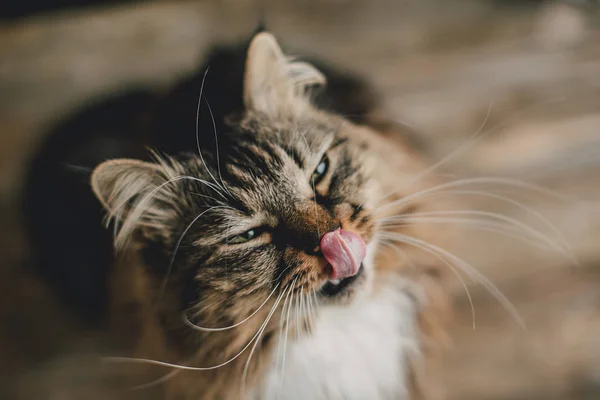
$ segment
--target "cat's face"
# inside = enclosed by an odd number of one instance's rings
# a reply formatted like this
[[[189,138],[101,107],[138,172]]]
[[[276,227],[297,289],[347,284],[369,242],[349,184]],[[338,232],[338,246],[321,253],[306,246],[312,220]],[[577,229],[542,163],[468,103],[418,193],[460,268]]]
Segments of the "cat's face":
[[[357,295],[368,291],[376,242],[376,223],[370,210],[377,193],[377,184],[370,175],[365,145],[347,134],[354,128],[348,121],[312,109],[301,92],[306,85],[321,83],[322,76],[308,64],[286,62],[271,35],[258,35],[250,47],[245,80],[244,98],[247,109],[245,115],[231,122],[227,132],[217,132],[220,144],[218,155],[192,153],[159,160],[154,164],[130,160],[113,160],[99,166],[91,179],[95,192],[115,219],[120,229],[117,244],[122,245],[130,238],[141,244],[148,264],[180,303],[182,310],[193,308],[198,319],[216,319],[209,314],[219,312],[219,319],[233,322],[244,316],[243,312],[237,317],[224,311],[235,309],[254,309],[271,294],[287,291],[318,296],[321,302],[342,305],[356,299]]]

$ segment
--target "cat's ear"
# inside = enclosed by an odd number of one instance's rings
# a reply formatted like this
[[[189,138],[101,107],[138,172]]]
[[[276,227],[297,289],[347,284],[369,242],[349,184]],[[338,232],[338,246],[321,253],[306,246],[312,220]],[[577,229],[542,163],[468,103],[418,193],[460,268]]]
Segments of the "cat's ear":
[[[117,159],[104,162],[95,168],[91,176],[91,188],[108,213],[109,221],[114,221],[116,234],[115,245],[120,248],[131,235],[134,229],[140,228],[147,234],[164,236],[168,230],[170,194],[170,190],[159,190],[167,180],[160,165],[136,160],[124,159]]]
[[[274,116],[292,112],[306,104],[305,93],[307,87],[317,85],[325,85],[325,76],[309,63],[290,60],[286,58],[273,35],[266,32],[260,32],[252,40],[249,47],[244,78],[244,104],[247,109],[261,112],[270,116]]]

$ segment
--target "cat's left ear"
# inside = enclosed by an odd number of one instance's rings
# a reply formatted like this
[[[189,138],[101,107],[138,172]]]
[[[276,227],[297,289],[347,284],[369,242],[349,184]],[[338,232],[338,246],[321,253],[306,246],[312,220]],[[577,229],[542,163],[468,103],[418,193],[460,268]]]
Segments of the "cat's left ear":
[[[286,58],[273,35],[266,32],[260,32],[254,38],[249,47],[244,78],[244,104],[247,109],[257,111],[272,117],[293,113],[308,103],[305,95],[307,87],[317,85],[324,85],[326,81],[325,76],[309,63],[290,60]]]
[[[91,186],[94,193],[108,213],[109,221],[114,220],[117,233],[115,240],[115,247],[120,248],[129,240],[133,231],[138,231],[147,237],[168,237],[170,230],[170,222],[174,217],[173,212],[177,194],[166,186],[164,190],[159,190],[170,180],[164,165],[127,159],[118,159],[104,162],[95,168],[91,176]]]

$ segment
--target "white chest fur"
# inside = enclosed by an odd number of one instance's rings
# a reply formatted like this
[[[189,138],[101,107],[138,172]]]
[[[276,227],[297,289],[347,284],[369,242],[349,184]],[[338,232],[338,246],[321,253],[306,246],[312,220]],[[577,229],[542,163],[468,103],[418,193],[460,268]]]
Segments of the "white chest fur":
[[[349,307],[330,307],[322,310],[311,336],[288,342],[283,373],[275,360],[263,383],[255,389],[254,398],[264,400],[338,400],[362,400],[407,399],[407,356],[418,350],[415,322],[415,304],[407,294],[391,287],[357,301]]]

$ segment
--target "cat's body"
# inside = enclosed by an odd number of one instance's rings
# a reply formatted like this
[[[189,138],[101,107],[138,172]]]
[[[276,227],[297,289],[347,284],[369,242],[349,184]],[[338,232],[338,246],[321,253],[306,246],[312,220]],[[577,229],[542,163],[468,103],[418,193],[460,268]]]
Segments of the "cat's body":
[[[105,159],[125,156],[146,159],[132,143],[143,142],[167,154],[149,162],[127,159],[108,161],[95,168],[91,186],[115,225],[116,245],[123,253],[112,270],[114,316],[118,330],[128,337],[133,356],[183,365],[185,370],[175,370],[165,381],[144,390],[161,390],[165,399],[413,399],[432,386],[426,361],[446,316],[444,292],[440,287],[439,260],[413,252],[415,246],[393,247],[385,240],[394,234],[436,241],[435,233],[426,226],[384,226],[387,217],[435,209],[437,204],[427,201],[401,203],[401,198],[431,186],[431,181],[418,175],[425,168],[415,153],[389,125],[376,124],[367,117],[374,111],[372,100],[354,99],[353,94],[371,95],[354,81],[320,73],[308,63],[286,60],[272,36],[260,32],[251,43],[247,56],[226,59],[233,65],[231,79],[205,82],[211,108],[200,113],[198,144],[194,135],[196,98],[180,96],[186,106],[164,100],[157,109],[162,112],[139,130],[143,140],[128,130],[119,151],[92,154],[90,167]],[[340,87],[309,102],[306,92],[328,80]],[[93,219],[99,211],[91,206],[82,225]],[[106,250],[106,235],[101,238],[98,254]],[[94,260],[102,277],[101,260]],[[64,264],[63,270],[78,263]],[[213,103],[212,95],[222,93]],[[354,115],[349,121],[342,114]]]

